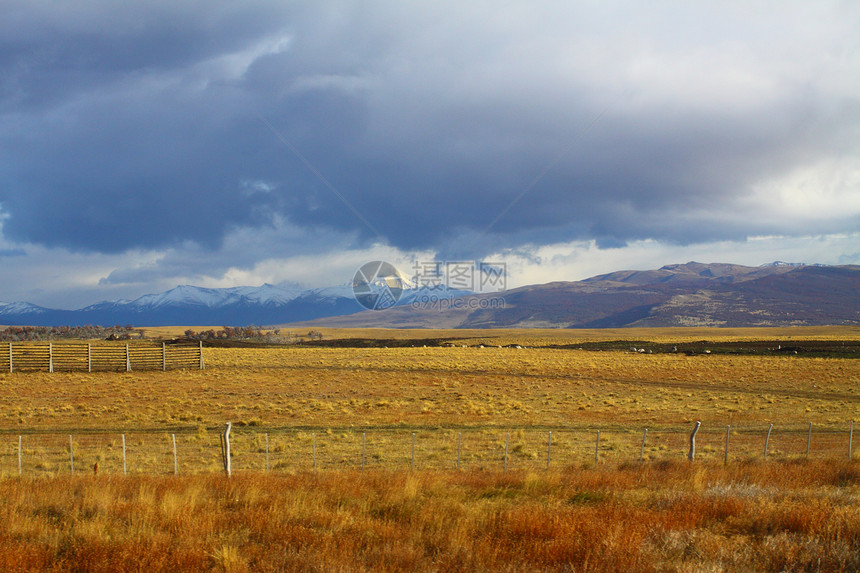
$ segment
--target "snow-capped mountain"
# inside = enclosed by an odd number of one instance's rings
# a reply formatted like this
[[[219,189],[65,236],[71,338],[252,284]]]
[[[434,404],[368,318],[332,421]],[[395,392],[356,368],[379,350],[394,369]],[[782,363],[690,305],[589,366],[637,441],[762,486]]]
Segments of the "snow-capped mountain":
[[[24,315],[29,315],[50,312],[46,309],[26,302],[16,302],[10,303],[0,302],[0,316],[13,314]]]
[[[104,304],[115,305],[122,304],[132,308],[152,310],[176,306],[204,307],[213,309],[239,303],[267,305],[285,304],[301,296],[304,291],[299,289],[281,287],[267,284],[257,287],[207,288],[186,285],[181,285],[162,293],[145,295],[131,301],[117,301],[93,305],[84,310],[94,308]]]
[[[515,288],[502,293],[475,293],[451,289],[422,289],[405,282],[396,307],[380,311],[367,311],[355,300],[352,284],[304,290],[291,286],[268,285],[219,289],[184,286],[131,300],[103,302],[77,310],[51,310],[27,303],[0,303],[0,324],[44,326],[63,325],[136,325],[238,326],[304,323],[303,327],[318,326],[456,328],[531,327],[596,328],[630,326],[778,326],[860,324],[860,266],[791,265],[778,263],[759,267],[691,262],[664,266],[660,269],[619,271],[575,282],[559,282]],[[433,305],[425,302],[469,296],[459,305]],[[481,304],[500,297],[504,304],[499,306]],[[382,286],[375,278],[372,286]]]
[[[790,267],[797,268],[807,266],[803,263],[796,263],[781,261],[773,261],[773,262],[760,265],[760,267]]]
[[[366,310],[355,299],[351,284],[311,289],[303,289],[291,286],[265,284],[258,287],[207,288],[188,285],[181,285],[162,293],[148,294],[132,300],[105,301],[76,310],[59,310],[42,308],[28,303],[0,303],[0,324],[41,326],[98,324],[103,325],[129,324],[139,326],[184,325],[204,326],[243,325],[267,325],[310,320],[333,316],[346,315]],[[433,293],[439,298],[454,298],[471,294],[468,290],[444,289]],[[407,283],[398,304],[411,304],[419,290]]]

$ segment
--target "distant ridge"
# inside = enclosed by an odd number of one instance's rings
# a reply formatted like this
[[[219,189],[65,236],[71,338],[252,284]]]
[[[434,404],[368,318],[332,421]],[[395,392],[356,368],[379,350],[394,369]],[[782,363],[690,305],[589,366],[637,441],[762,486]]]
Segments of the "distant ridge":
[[[175,325],[217,326],[226,325],[274,325],[411,328],[588,328],[650,326],[783,326],[860,324],[860,266],[808,265],[778,262],[755,267],[730,264],[693,262],[666,265],[656,270],[626,270],[603,274],[580,281],[532,285],[494,294],[478,294],[454,290],[433,290],[433,299],[456,299],[463,303],[444,309],[413,304],[425,292],[414,287],[405,289],[398,306],[382,311],[365,311],[354,299],[350,285],[305,290],[294,287],[265,284],[261,286],[218,289],[182,285],[162,293],[145,295],[136,299],[103,302],[76,310],[53,310],[24,302],[0,303],[0,324],[42,326],[94,324],[152,326]],[[493,298],[505,301],[499,308],[481,303]]]
[[[482,328],[579,328],[701,326],[728,327],[840,325],[860,325],[860,266],[803,265],[778,262],[756,267],[728,264],[690,262],[663,266],[659,269],[643,271],[618,271],[575,282],[557,282],[523,287],[492,295],[474,295],[463,300],[502,296],[505,302],[504,308],[478,308],[480,304],[461,304],[461,308],[448,310],[399,308],[312,321],[317,326],[365,327]]]
[[[760,266],[765,267],[792,267],[815,266],[827,266],[817,263],[813,264],[797,263],[793,263],[781,261],[773,261],[775,262],[767,263]]]
[[[265,284],[257,287],[209,288],[181,285],[162,293],[145,295],[133,300],[106,301],[75,310],[48,309],[27,303],[0,303],[0,325],[53,326],[61,325],[80,326],[88,324],[109,325],[167,326],[172,325],[221,326],[268,325],[356,313],[364,309],[353,297],[351,285],[308,289]],[[455,298],[471,292],[452,289],[435,292],[442,298]],[[417,291],[410,289],[404,291],[400,302],[408,305]]]

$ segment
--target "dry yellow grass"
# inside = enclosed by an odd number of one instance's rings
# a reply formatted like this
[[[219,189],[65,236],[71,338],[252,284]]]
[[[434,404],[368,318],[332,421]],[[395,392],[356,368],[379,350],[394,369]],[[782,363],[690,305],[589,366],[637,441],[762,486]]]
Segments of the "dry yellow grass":
[[[268,426],[355,426],[389,424],[444,426],[465,424],[554,426],[623,425],[677,426],[699,418],[718,425],[772,422],[839,427],[857,415],[860,398],[860,362],[852,360],[786,357],[646,355],[630,353],[543,349],[483,348],[416,348],[380,349],[279,348],[273,349],[206,349],[207,370],[115,373],[0,373],[0,424],[5,428],[103,428],[170,427],[178,425],[218,425],[228,420],[252,422]]]
[[[533,345],[539,348],[324,348],[206,349],[207,370],[115,373],[0,373],[0,571],[733,571],[851,571],[860,569],[860,468],[847,458],[847,421],[857,417],[860,400],[860,361],[802,357],[694,356],[560,350],[538,346],[601,339],[681,340],[676,331],[610,332],[352,332],[354,337],[475,336],[468,343]],[[857,337],[856,328],[794,331],[683,331],[686,341],[712,338]],[[234,478],[219,476],[218,430],[226,420],[234,422]],[[683,462],[690,424],[703,419],[696,463]],[[807,423],[816,424],[812,461],[803,460]],[[726,424],[732,424],[732,461],[721,465]],[[763,430],[772,421],[777,427],[763,464]],[[129,476],[123,476],[120,434],[126,433]],[[642,428],[649,427],[644,464],[637,464]],[[173,474],[172,433],[176,433],[180,477]],[[17,477],[18,434],[22,435],[23,478]],[[69,434],[73,434],[76,475],[70,477]],[[552,467],[546,470],[548,430],[553,429]],[[593,459],[596,428],[602,429],[598,465]],[[416,470],[411,472],[411,434],[416,436]],[[264,474],[267,433],[271,472]]]
[[[369,466],[400,467],[410,464],[409,433],[417,432],[419,458],[424,467],[448,467],[456,461],[458,433],[464,432],[463,462],[497,468],[510,431],[510,463],[539,465],[546,455],[547,430],[552,430],[558,464],[582,464],[593,458],[594,430],[602,429],[601,454],[608,461],[638,460],[641,432],[649,427],[645,458],[658,459],[684,456],[685,436],[694,420],[704,421],[698,454],[705,459],[718,459],[723,451],[726,425],[734,427],[732,442],[736,459],[763,454],[764,431],[771,422],[776,426],[768,453],[776,457],[793,458],[805,453],[807,424],[815,424],[813,455],[843,456],[847,450],[847,427],[860,408],[860,361],[828,358],[657,354],[528,348],[286,348],[205,349],[207,370],[100,373],[0,373],[0,429],[6,436],[0,451],[0,474],[17,474],[17,436],[36,430],[56,430],[52,436],[30,435],[23,441],[25,470],[52,473],[68,469],[68,434],[93,429],[109,430],[105,435],[80,436],[80,468],[99,461],[105,471],[118,471],[119,433],[129,434],[133,471],[172,471],[170,433],[178,433],[181,472],[217,471],[217,431],[227,420],[237,424],[235,439],[241,469],[265,468],[263,432],[270,434],[272,465],[291,470],[307,468],[316,434],[320,467],[354,467],[359,459],[361,432],[372,429],[366,453]],[[631,337],[652,339],[669,334],[650,331]],[[820,338],[846,332],[839,330],[806,333]]]

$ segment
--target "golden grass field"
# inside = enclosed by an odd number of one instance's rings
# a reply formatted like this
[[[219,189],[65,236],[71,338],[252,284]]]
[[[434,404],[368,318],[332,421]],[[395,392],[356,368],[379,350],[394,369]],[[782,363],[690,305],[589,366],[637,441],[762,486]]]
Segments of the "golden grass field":
[[[339,328],[322,327],[313,329],[323,334],[324,339],[365,338],[396,339],[456,338],[470,344],[481,343],[499,345],[515,343],[537,346],[617,339],[625,340],[648,339],[656,342],[665,341],[682,342],[698,340],[753,340],[781,338],[787,340],[860,340],[860,327],[855,326],[771,327],[730,328],[685,327],[675,328],[557,329],[427,329]],[[150,338],[169,338],[181,336],[187,330],[202,331],[213,327],[175,326],[171,327],[144,327],[140,329]],[[290,332],[297,336],[305,335],[308,328],[293,328],[285,326],[280,329],[284,333]]]
[[[0,534],[0,570],[122,571],[144,558],[142,570],[307,571],[556,571],[641,571],[858,570],[860,566],[860,465],[848,459],[848,426],[860,407],[860,360],[788,356],[671,355],[547,348],[543,346],[602,340],[858,340],[858,328],[678,330],[674,329],[595,331],[323,331],[324,338],[462,338],[462,343],[494,345],[486,348],[206,348],[206,370],[105,373],[0,373],[0,487],[4,513]],[[226,421],[234,423],[234,478],[220,477],[218,434]],[[702,420],[695,463],[685,463],[688,434],[695,420]],[[726,425],[732,425],[730,464],[723,466]],[[126,434],[129,476],[122,476],[121,434]],[[172,434],[176,435],[180,476],[173,476]],[[73,436],[76,475],[70,476],[69,435]],[[147,335],[171,336],[182,329],[147,329]],[[809,423],[815,430],[809,461],[805,455]],[[770,423],[774,428],[764,462],[764,437]],[[22,477],[18,477],[18,438],[22,444]],[[598,463],[594,459],[597,429],[601,431]],[[644,452],[640,451],[643,429],[649,430]],[[267,440],[271,473],[265,473]],[[531,348],[501,348],[508,343]]]

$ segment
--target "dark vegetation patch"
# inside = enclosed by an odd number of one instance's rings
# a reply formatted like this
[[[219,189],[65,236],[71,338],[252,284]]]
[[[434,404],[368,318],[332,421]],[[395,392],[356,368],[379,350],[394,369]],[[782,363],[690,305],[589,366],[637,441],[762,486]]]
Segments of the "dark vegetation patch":
[[[717,342],[704,340],[692,342],[678,343],[653,342],[645,340],[616,340],[564,345],[554,345],[548,347],[564,349],[579,349],[596,351],[622,351],[646,353],[679,353],[689,355],[707,355],[711,354],[734,355],[791,356],[850,358],[860,358],[860,340],[829,341],[805,340],[798,341],[792,340],[724,341]]]
[[[142,331],[131,326],[112,326],[108,327],[89,325],[85,326],[56,326],[52,327],[30,326],[12,326],[0,330],[0,341],[5,342],[37,341],[72,340],[96,340],[100,339],[109,340],[120,340],[143,339]]]
[[[301,342],[301,346],[308,347],[356,348],[393,348],[416,347],[437,347],[450,346],[455,341],[463,339],[455,338],[436,338],[412,339],[356,338],[347,338],[343,339],[317,340]]]
[[[860,358],[860,340],[830,341],[802,340],[712,341],[705,340],[680,343],[655,342],[644,340],[615,340],[613,341],[587,342],[557,345],[540,345],[541,348],[600,351],[617,351],[662,354],[683,354],[692,356],[725,355],[798,356],[813,357]],[[345,338],[339,339],[308,340],[297,344],[307,347],[360,348],[446,347],[451,346],[492,347],[492,344],[468,344],[465,338],[423,338],[419,339],[361,338]],[[509,348],[529,348],[526,344],[505,344]]]

